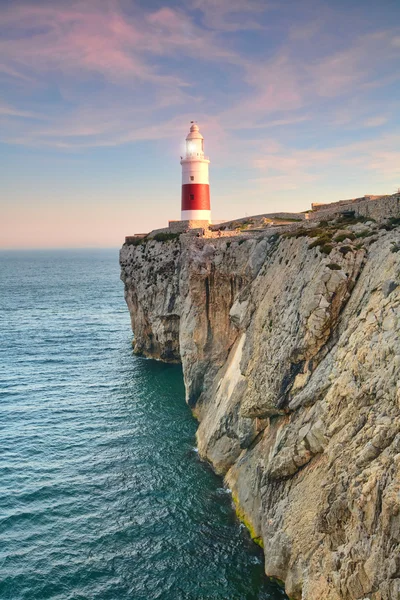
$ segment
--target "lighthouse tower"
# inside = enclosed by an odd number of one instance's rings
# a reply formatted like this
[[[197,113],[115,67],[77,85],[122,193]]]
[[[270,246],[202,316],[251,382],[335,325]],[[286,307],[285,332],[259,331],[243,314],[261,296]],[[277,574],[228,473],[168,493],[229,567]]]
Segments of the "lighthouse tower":
[[[189,134],[186,136],[186,155],[181,159],[182,171],[182,191],[181,214],[181,220],[198,220],[211,222],[210,202],[209,179],[208,166],[210,162],[208,157],[204,156],[204,139],[200,132],[197,124],[192,120]]]

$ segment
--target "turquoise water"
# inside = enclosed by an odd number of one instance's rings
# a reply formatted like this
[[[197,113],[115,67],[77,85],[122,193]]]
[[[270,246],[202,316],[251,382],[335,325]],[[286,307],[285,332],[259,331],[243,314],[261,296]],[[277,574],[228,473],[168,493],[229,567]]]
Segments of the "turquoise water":
[[[118,252],[113,250],[79,251],[0,252],[0,328],[2,339],[0,354],[0,594],[1,600],[85,600],[89,599],[114,600],[247,600],[284,598],[282,592],[264,579],[261,550],[250,541],[246,530],[236,521],[229,496],[209,467],[199,461],[194,449],[196,425],[186,404],[180,368],[132,356],[130,322],[119,277]]]

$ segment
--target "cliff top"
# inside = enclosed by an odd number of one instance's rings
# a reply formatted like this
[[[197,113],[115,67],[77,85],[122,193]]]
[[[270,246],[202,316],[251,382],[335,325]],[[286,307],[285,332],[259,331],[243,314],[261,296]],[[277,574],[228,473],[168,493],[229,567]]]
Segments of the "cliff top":
[[[242,236],[246,238],[261,235],[270,235],[294,232],[303,229],[310,230],[318,226],[322,222],[338,221],[345,219],[349,225],[352,219],[370,221],[383,225],[391,219],[396,219],[400,217],[400,193],[391,195],[377,196],[368,196],[326,204],[313,204],[310,211],[299,213],[267,213],[253,216],[249,216],[209,225],[205,222],[193,221],[171,221],[168,228],[154,230],[147,234],[142,233],[125,237],[125,243],[134,245],[144,243],[145,240],[152,239],[159,241],[166,241],[177,238],[183,234],[210,239]]]

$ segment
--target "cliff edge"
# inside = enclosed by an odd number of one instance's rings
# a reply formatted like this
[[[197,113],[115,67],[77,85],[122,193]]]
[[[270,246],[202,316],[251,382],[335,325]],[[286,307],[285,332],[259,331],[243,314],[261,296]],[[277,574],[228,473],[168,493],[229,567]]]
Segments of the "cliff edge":
[[[347,214],[320,222],[297,224],[277,229],[203,238],[187,233],[168,236],[164,241],[144,237],[122,247],[120,258],[122,278],[132,321],[135,351],[149,357],[182,362],[187,400],[199,420],[197,439],[200,454],[223,475],[233,495],[238,514],[248,526],[254,539],[264,547],[266,573],[283,581],[289,598],[309,600],[394,600],[400,597],[400,214],[392,216],[374,220]]]

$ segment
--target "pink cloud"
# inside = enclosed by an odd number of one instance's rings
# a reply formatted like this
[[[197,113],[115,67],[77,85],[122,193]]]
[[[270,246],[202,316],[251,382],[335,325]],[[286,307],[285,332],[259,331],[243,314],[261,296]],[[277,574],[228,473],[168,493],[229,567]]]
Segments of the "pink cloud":
[[[389,181],[396,181],[400,174],[400,152],[398,148],[398,135],[386,135],[381,137],[323,149],[291,149],[280,144],[267,143],[267,151],[263,153],[262,146],[259,150],[259,157],[254,159],[253,166],[259,170],[261,176],[252,180],[261,185],[282,185],[281,189],[294,189],[295,182],[311,182],[331,177],[335,169],[345,174],[346,170],[351,170],[353,177],[356,173],[360,179],[366,179],[373,172]]]
[[[391,44],[393,32],[389,31],[379,31],[371,34],[364,35],[355,39],[352,45],[327,57],[322,58],[319,62],[310,65],[307,69],[315,90],[319,96],[326,97],[337,96],[347,91],[354,91],[360,86],[368,86],[373,82],[374,86],[385,85],[387,77],[387,69],[394,61],[400,58],[399,52]]]
[[[7,104],[5,104],[0,101],[0,118],[5,116],[8,117],[26,118],[33,119],[42,119],[42,116],[30,111],[24,111]]]
[[[384,125],[388,122],[388,117],[383,115],[379,115],[369,118],[364,122],[364,126],[367,127],[378,127]]]
[[[231,49],[227,45],[220,42],[214,32],[208,31],[195,25],[191,17],[182,11],[165,7],[146,16],[146,23],[149,27],[144,47],[150,53],[162,55],[177,55],[191,57],[196,60],[207,61],[218,63],[225,62],[239,65],[242,61],[240,54]]]
[[[298,36],[290,35],[272,58],[264,62],[257,62],[243,59],[240,64],[244,72],[243,78],[251,90],[241,101],[221,112],[221,119],[227,128],[240,129],[267,127],[269,123],[281,123],[299,122],[308,118],[304,113],[328,111],[330,102],[339,101],[334,110],[336,124],[351,126],[356,123],[361,126],[360,116],[364,110],[363,106],[371,100],[365,98],[367,89],[387,85],[400,78],[400,74],[393,68],[400,56],[393,44],[394,31],[379,31],[371,34],[355,37],[349,46],[321,57],[317,56],[310,62],[298,49]],[[312,24],[312,32],[315,37],[319,21]],[[332,121],[331,115],[327,112],[327,120]],[[366,122],[364,117],[364,126],[373,126]]]
[[[17,114],[27,113],[25,106],[13,106],[14,114],[2,111],[2,139],[19,143],[58,145],[64,147],[88,145],[112,145],[138,139],[154,139],[154,112],[163,108],[175,109],[175,116],[170,114],[163,131],[170,131],[168,123],[178,123],[183,106],[186,114],[196,112],[198,117],[213,125],[209,132],[218,131],[214,141],[217,147],[230,145],[233,130],[293,126],[306,120],[314,120],[314,114],[332,99],[354,94],[363,87],[382,84],[389,75],[381,73],[381,67],[398,55],[396,31],[380,32],[355,38],[349,47],[311,61],[297,51],[305,37],[290,31],[267,60],[253,60],[227,43],[226,36],[218,36],[219,28],[225,31],[233,27],[248,26],[264,12],[278,7],[260,0],[192,0],[187,9],[174,9],[167,5],[152,12],[143,12],[133,5],[128,13],[124,13],[118,0],[88,0],[83,2],[33,4],[13,3],[0,14],[0,25],[14,34],[0,41],[0,69],[10,77],[16,75],[27,90],[54,82],[65,102],[56,118],[49,116],[46,105],[42,108],[46,126],[34,124],[21,128],[10,122]],[[226,94],[226,105],[215,106],[211,98],[199,95],[191,79],[185,80],[180,70],[163,60],[167,56],[214,62],[220,70],[235,71],[240,94]],[[88,100],[79,90],[78,82],[91,82],[93,77],[104,85],[102,90]],[[342,112],[342,126],[354,122],[354,114],[360,114],[359,101],[353,104],[347,99]],[[202,12],[208,29],[197,25],[193,18],[194,9]],[[367,128],[379,125],[365,115],[361,118]],[[317,36],[318,21],[310,24],[309,33]]]
[[[185,82],[178,74],[165,72],[167,68],[157,69],[153,56],[180,55],[191,56],[195,59],[217,61],[226,60],[235,64],[240,62],[240,56],[219,42],[213,33],[195,26],[190,17],[182,11],[166,7],[147,13],[136,11],[130,16],[122,13],[118,0],[96,2],[89,0],[84,3],[72,2],[69,6],[44,4],[40,5],[23,4],[13,5],[0,15],[0,26],[16,32],[17,36],[0,40],[0,55],[6,72],[24,78],[27,72],[39,76],[50,73],[82,74],[88,72],[98,73],[113,81],[126,81],[126,77],[163,86],[186,86],[191,82]]]
[[[2,59],[13,72],[23,74],[27,68],[38,75],[45,72],[56,71],[71,74],[84,71],[93,71],[101,74],[112,80],[124,79],[128,76],[161,84],[178,85],[183,84],[178,77],[160,73],[143,57],[143,47],[146,41],[146,32],[141,25],[139,18],[128,20],[120,13],[116,2],[88,2],[83,5],[72,3],[70,7],[47,5],[20,5],[5,11],[0,18],[0,26],[19,32],[17,37],[0,41],[0,52]],[[24,36],[24,31],[36,28],[39,33]]]

